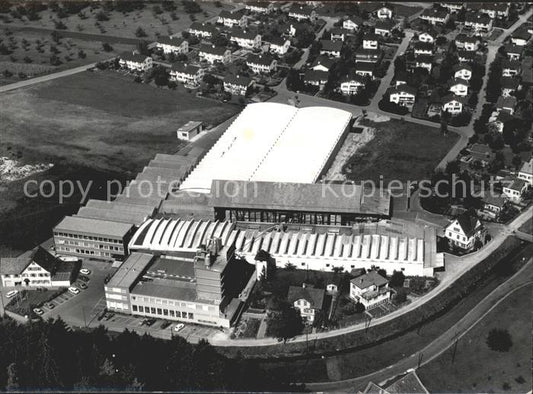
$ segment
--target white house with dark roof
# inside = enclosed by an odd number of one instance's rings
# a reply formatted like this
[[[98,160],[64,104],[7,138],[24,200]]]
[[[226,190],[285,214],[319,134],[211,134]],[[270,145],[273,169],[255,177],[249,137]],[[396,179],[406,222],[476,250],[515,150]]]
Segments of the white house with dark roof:
[[[502,76],[507,77],[511,77],[516,76],[520,74],[522,70],[521,65],[522,64],[518,61],[505,59],[502,63]]]
[[[432,43],[419,41],[414,43],[413,47],[415,56],[424,55],[432,56],[434,52],[434,46]]]
[[[427,70],[429,74],[430,73],[432,69],[433,65],[433,57],[429,55],[416,55],[414,61],[414,67],[417,68],[423,68]]]
[[[286,38],[282,37],[273,37],[269,42],[269,52],[277,54],[281,56],[285,55],[288,51],[290,47],[290,42],[291,41]]]
[[[170,79],[179,82],[189,85],[194,86],[198,86],[202,80],[204,76],[204,71],[201,67],[188,64],[180,63],[172,64],[169,74],[170,74]]]
[[[360,63],[356,63],[355,74],[366,78],[374,78],[375,64],[371,63],[359,62]]]
[[[329,73],[325,71],[320,70],[316,70],[310,69],[311,70],[306,70],[304,74],[303,81],[306,85],[318,86],[319,87],[324,86],[327,82],[329,78]]]
[[[440,5],[442,7],[447,8],[449,12],[453,13],[457,13],[460,12],[463,8],[464,7],[464,3],[458,2],[441,2]]]
[[[336,62],[332,59],[324,55],[321,55],[316,58],[312,64],[311,63],[310,69],[317,71],[320,71],[329,72],[335,63]]]
[[[264,54],[260,54],[258,55],[254,54],[250,54],[247,59],[246,63],[249,68],[256,74],[263,73],[269,73],[277,70],[277,60],[273,56],[268,53]]]
[[[515,77],[502,77],[500,80],[501,87],[502,91],[502,96],[506,97],[511,95],[517,91],[520,85],[520,82],[519,78]]]
[[[274,11],[275,9],[274,3],[270,2],[246,2],[245,5],[245,9],[250,11],[256,13],[268,14]]]
[[[189,26],[188,32],[192,35],[203,38],[209,38],[213,36],[214,34],[218,33],[218,29],[214,26],[213,25],[204,23],[204,24],[196,22],[193,22],[190,27]]]
[[[322,55],[326,55],[338,58],[340,57],[342,48],[343,46],[343,42],[339,41],[325,40],[320,40],[321,47],[320,50],[320,54]]]
[[[126,52],[119,56],[119,65],[124,68],[134,71],[145,71],[152,68],[153,64],[153,59],[149,56],[142,55],[132,52]]]
[[[492,30],[493,22],[491,18],[487,15],[473,12],[466,14],[464,25],[470,28],[478,33],[486,33]]]
[[[356,60],[356,65],[361,62],[365,62],[376,63],[379,61],[382,56],[382,52],[381,50],[377,50],[367,49],[361,47],[356,50],[355,54]]]
[[[521,46],[525,46],[529,40],[531,36],[528,31],[527,31],[523,29],[518,29],[513,33],[511,35],[511,43],[515,45]]]
[[[523,47],[516,45],[511,43],[504,46],[504,50],[506,54],[508,59],[511,61],[516,61],[521,60],[524,49]]]
[[[351,16],[353,17],[349,17],[343,21],[343,28],[351,31],[355,31],[359,30],[363,23],[361,18],[356,16]]]
[[[479,47],[480,42],[478,38],[476,37],[471,37],[461,33],[461,34],[457,35],[457,36],[455,40],[455,44],[458,49],[462,49],[468,51],[477,51]]]
[[[339,84],[340,82],[339,88],[340,92],[344,95],[353,95],[357,94],[361,90],[365,88],[366,82],[364,78],[354,73],[355,74],[347,75],[339,80]]]
[[[160,49],[166,54],[172,53],[177,54],[183,54],[189,52],[188,41],[181,37],[171,36],[162,36],[157,39],[156,44],[156,48]]]
[[[220,13],[217,19],[217,23],[222,24],[227,27],[231,28],[235,26],[240,26],[238,27],[244,28],[247,24],[247,18],[243,10],[239,10],[234,12],[224,10],[220,12]]]
[[[494,219],[493,220],[497,219],[504,208],[507,202],[506,198],[502,196],[493,196],[489,194],[483,198],[483,208],[477,212],[484,218]]]
[[[73,278],[73,272],[75,268],[75,264],[62,261],[40,246],[15,258],[0,258],[0,276],[3,287],[21,287],[28,288],[51,287],[65,287],[70,286]]]
[[[239,47],[248,49],[252,49],[259,48],[261,44],[261,35],[256,32],[251,32],[253,31],[237,28],[233,28],[229,36],[230,37],[230,41],[236,43]]]
[[[325,292],[324,290],[311,287],[303,283],[302,287],[296,286],[290,286],[288,293],[288,302],[294,306],[300,313],[303,319],[310,323],[314,322],[317,314],[322,309],[324,302]]]
[[[527,162],[523,163],[523,164],[518,174],[518,179],[520,179],[524,181],[530,185],[528,186],[533,186],[533,158],[532,158]]]
[[[419,18],[426,21],[431,24],[434,25],[441,24],[445,24],[449,19],[449,13],[447,12],[431,8],[428,8],[423,11]]]
[[[375,307],[382,303],[387,302],[391,297],[391,291],[388,280],[380,275],[375,271],[371,271],[350,281],[350,298],[364,305],[367,310]]]
[[[374,33],[384,37],[389,37],[392,33],[393,28],[395,27],[395,23],[390,20],[380,20],[375,23],[374,28]]]
[[[335,27],[330,30],[331,40],[336,41],[340,41],[344,42],[349,34],[350,34],[350,30],[345,29],[343,28]]]
[[[444,234],[451,244],[464,250],[470,250],[474,247],[476,240],[483,240],[484,238],[485,230],[480,220],[475,216],[468,212],[464,212],[451,222],[445,227]]]
[[[380,36],[374,33],[368,33],[363,36],[363,39],[362,44],[364,49],[378,49],[379,47]]]
[[[452,115],[458,115],[463,111],[465,104],[464,98],[456,95],[451,94],[446,96],[442,99],[443,103],[442,107],[442,111],[448,112]]]
[[[229,75],[224,78],[223,86],[225,91],[235,95],[245,96],[248,90],[253,84],[253,80],[247,77],[243,76],[238,76]]]
[[[516,97],[512,96],[499,96],[496,105],[496,110],[499,111],[504,111],[510,114],[511,115],[513,115],[515,111],[517,101]]]
[[[472,63],[475,61],[476,57],[476,52],[472,51],[468,51],[463,49],[458,49],[457,52],[458,60],[462,63]]]
[[[421,42],[430,43],[434,43],[436,39],[436,35],[432,33],[428,32],[424,32],[418,35],[418,40]]]
[[[304,20],[315,21],[317,17],[316,11],[311,7],[304,4],[293,3],[289,11],[289,17],[300,21]]]
[[[198,55],[200,60],[206,61],[211,64],[218,62],[225,64],[231,62],[231,52],[228,48],[224,47],[218,47],[214,45],[202,44],[199,49]]]
[[[472,78],[472,70],[470,66],[465,64],[459,64],[454,66],[453,71],[454,69],[454,78],[459,78],[468,81]]]
[[[492,3],[488,2],[484,2],[479,4],[479,12],[486,14],[492,19],[498,18],[501,19],[507,18],[509,14],[509,3],[503,2],[497,2]]]
[[[528,184],[525,180],[516,178],[514,179],[505,181],[501,181],[503,185],[502,194],[512,202],[517,204],[521,202],[523,193],[527,190]]]
[[[387,5],[384,5],[376,10],[376,14],[377,18],[382,19],[392,19],[394,12],[392,7]]]
[[[465,80],[460,78],[455,78],[449,82],[449,91],[450,91],[454,94],[461,97],[465,97],[468,95],[469,85],[468,81]]]

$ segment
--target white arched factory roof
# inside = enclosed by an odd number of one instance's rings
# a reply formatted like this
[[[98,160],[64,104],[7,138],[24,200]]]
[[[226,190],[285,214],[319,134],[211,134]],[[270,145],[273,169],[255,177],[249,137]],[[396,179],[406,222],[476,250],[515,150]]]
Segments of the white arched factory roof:
[[[261,181],[314,183],[322,171],[329,157],[339,142],[351,119],[351,113],[338,109],[326,107],[310,107],[299,109],[289,105],[274,103],[258,103],[248,105],[234,121],[181,185],[180,189],[192,191],[209,192],[213,179],[222,179],[248,181]]]

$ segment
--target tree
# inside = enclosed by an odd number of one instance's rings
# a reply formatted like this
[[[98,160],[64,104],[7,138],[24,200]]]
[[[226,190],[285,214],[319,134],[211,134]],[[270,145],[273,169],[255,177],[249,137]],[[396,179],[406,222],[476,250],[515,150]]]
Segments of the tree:
[[[100,22],[107,21],[109,20],[109,16],[107,14],[104,10],[100,10],[95,16],[96,20]]]
[[[135,32],[135,36],[140,38],[143,37],[147,37],[147,35],[143,28],[139,26],[136,30]]]
[[[511,336],[508,330],[503,329],[499,329],[493,328],[489,333],[486,342],[490,349],[495,351],[502,352],[507,352],[513,345]]]
[[[299,312],[293,307],[286,302],[281,304],[281,310],[270,312],[267,322],[267,329],[270,335],[285,341],[301,333],[304,327],[302,319]]]
[[[393,287],[403,287],[403,285],[405,278],[403,272],[395,270],[392,275],[390,281],[390,286]]]
[[[105,42],[103,43],[102,44],[103,49],[105,52],[109,52],[113,51],[113,49],[111,45],[109,43]]]
[[[12,362],[14,363],[9,364],[7,368],[7,376],[6,391],[18,391],[20,388],[16,363]]]
[[[516,170],[518,170],[520,167],[522,163],[522,159],[520,155],[514,155],[513,160],[512,158],[512,163]]]
[[[294,264],[290,263],[286,263],[284,268],[288,271],[293,271],[297,268],[296,267]]]

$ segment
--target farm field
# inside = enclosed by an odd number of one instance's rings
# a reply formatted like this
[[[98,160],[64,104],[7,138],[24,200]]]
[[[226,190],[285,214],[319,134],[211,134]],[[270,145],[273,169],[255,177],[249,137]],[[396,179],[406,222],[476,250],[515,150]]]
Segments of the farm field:
[[[4,94],[0,98],[0,115],[3,131],[0,155],[15,159],[22,164],[45,163],[54,163],[54,168],[27,178],[38,181],[51,180],[55,185],[59,180],[68,179],[87,185],[92,183],[90,197],[105,198],[105,184],[107,180],[116,179],[122,182],[134,178],[156,153],[175,153],[184,145],[176,139],[176,129],[189,120],[202,120],[208,125],[215,125],[229,118],[241,109],[236,106],[197,98],[193,95],[180,90],[173,91],[133,82],[132,77],[109,71],[96,71],[78,74]],[[76,191],[73,196],[60,204],[55,196],[47,199],[23,197],[24,180],[4,184],[0,190],[0,238],[4,244],[11,245],[18,249],[29,247],[48,238],[51,234],[51,227],[65,215],[76,211],[80,205],[81,194]]]
[[[361,125],[368,126],[376,129],[375,137],[365,145],[359,148],[355,154],[347,161],[343,168],[343,172],[348,179],[355,180],[371,180],[378,182],[382,175],[385,182],[393,180],[405,181],[410,180],[420,180],[430,176],[434,169],[459,138],[453,133],[443,136],[438,128],[430,127],[392,119],[390,121],[377,123],[367,120],[362,121]]]
[[[480,392],[528,392],[531,388],[531,374],[530,370],[531,350],[531,318],[530,313],[523,313],[531,310],[531,293],[533,285],[531,284],[510,295],[458,342],[454,360],[452,364],[452,348],[425,366],[418,370],[418,374],[430,392],[457,392],[461,391]],[[510,333],[513,344],[508,352],[500,352],[491,350],[486,343],[487,334],[494,328],[505,329]]]

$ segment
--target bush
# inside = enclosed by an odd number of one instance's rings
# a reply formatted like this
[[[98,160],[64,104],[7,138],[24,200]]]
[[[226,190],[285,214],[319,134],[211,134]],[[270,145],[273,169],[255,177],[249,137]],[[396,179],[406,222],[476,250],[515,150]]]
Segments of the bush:
[[[103,44],[102,42],[102,47],[105,52],[109,52],[113,51],[113,49],[111,45],[109,43],[105,42]]]
[[[409,109],[405,107],[388,101],[388,97],[385,96],[378,104],[379,108],[383,111],[389,112],[401,115],[406,115],[409,111]]]
[[[495,351],[502,352],[507,352],[512,346],[512,340],[511,336],[507,330],[501,329],[492,329],[489,333],[486,342],[490,349]]]
[[[109,15],[108,17],[107,13],[102,10],[100,10],[95,16],[96,20],[100,22],[104,21],[108,21],[109,19]]]
[[[143,28],[142,27],[138,27],[136,31],[135,32],[135,36],[140,38],[141,37],[147,37],[147,35]]]

